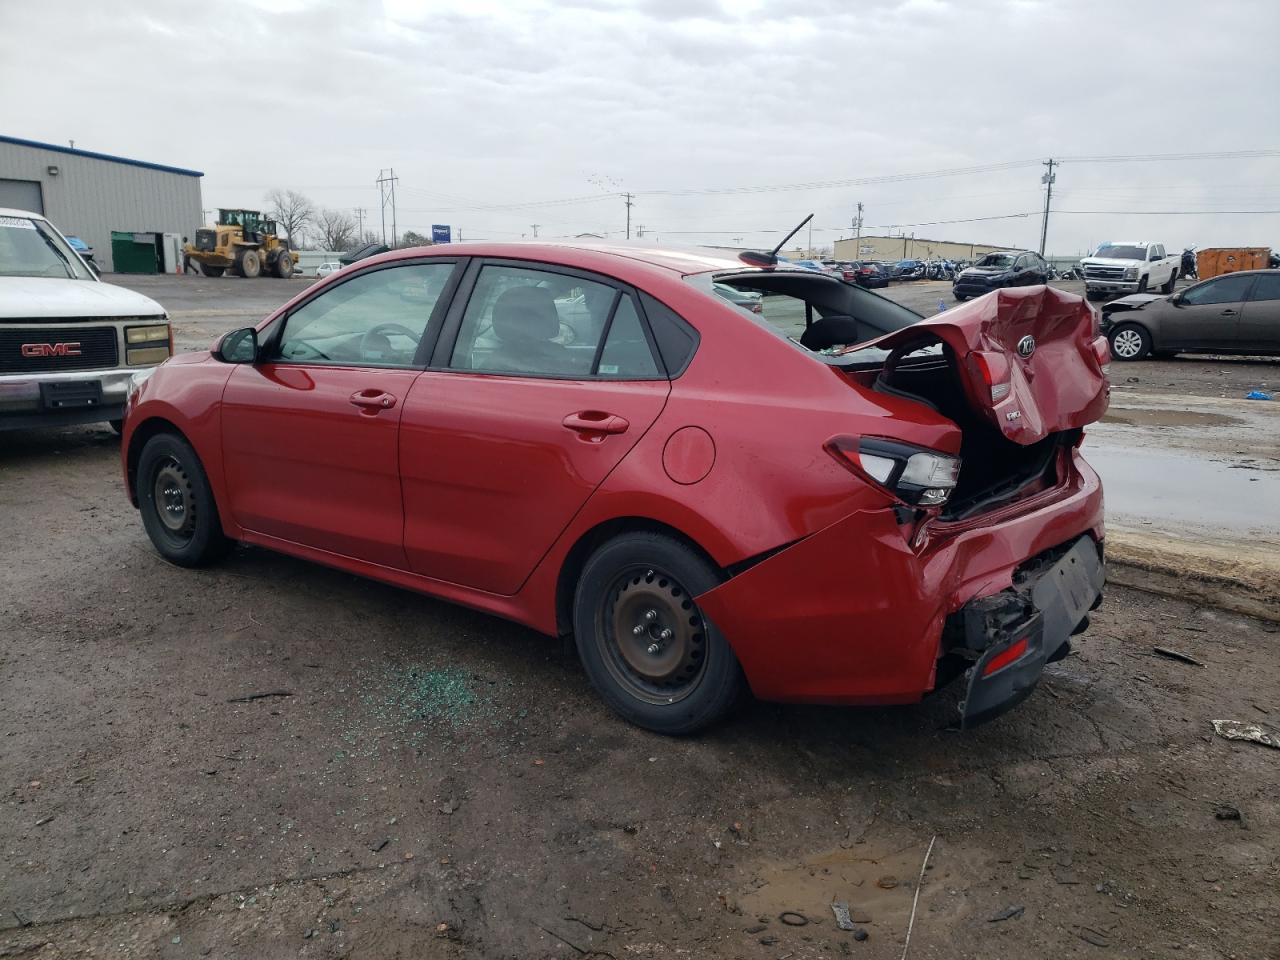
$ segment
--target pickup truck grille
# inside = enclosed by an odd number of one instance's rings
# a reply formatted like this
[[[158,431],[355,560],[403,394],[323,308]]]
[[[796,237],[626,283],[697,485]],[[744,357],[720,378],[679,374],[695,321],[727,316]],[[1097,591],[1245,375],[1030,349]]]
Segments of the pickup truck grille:
[[[1124,267],[1089,265],[1085,267],[1085,275],[1086,279],[1110,280],[1119,280],[1123,278]]]
[[[55,372],[115,368],[118,364],[118,333],[114,327],[44,327],[42,328],[0,329],[0,374],[13,374]]]

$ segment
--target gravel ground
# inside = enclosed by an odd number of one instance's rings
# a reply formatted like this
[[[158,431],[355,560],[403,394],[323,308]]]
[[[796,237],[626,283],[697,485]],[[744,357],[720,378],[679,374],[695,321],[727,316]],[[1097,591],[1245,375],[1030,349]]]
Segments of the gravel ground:
[[[263,551],[243,548],[221,567],[193,573],[158,560],[120,488],[117,441],[105,427],[6,434],[0,446],[0,539],[6,555],[0,619],[0,957],[742,957],[900,957],[925,848],[937,837],[918,898],[911,958],[1083,956],[1210,958],[1279,956],[1280,751],[1214,736],[1213,718],[1280,725],[1276,625],[1115,588],[1076,649],[1019,709],[972,733],[949,732],[950,695],[914,707],[867,710],[750,706],[702,738],[663,739],[624,725],[596,701],[575,661],[557,642],[492,618]],[[829,904],[847,901],[867,940],[837,929]],[[1199,667],[1153,655],[1156,644],[1196,657]]]

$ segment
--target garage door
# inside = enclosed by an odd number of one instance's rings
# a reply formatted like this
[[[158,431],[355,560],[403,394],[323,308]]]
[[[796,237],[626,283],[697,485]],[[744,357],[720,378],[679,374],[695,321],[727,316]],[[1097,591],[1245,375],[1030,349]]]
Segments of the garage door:
[[[0,179],[0,207],[19,209],[44,214],[41,187],[40,182],[6,179]]]

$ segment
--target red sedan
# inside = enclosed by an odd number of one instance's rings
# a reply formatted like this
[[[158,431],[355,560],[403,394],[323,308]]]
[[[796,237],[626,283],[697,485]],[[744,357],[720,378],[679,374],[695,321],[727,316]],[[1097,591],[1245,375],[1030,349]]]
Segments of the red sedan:
[[[1001,291],[928,319],[834,276],[771,265],[768,256],[545,244],[469,244],[398,251],[362,262],[311,287],[259,324],[224,336],[211,351],[177,356],[134,385],[121,448],[128,491],[158,552],[173,563],[196,567],[224,556],[235,541],[258,545],[492,612],[556,636],[572,634],[591,683],[622,717],[662,733],[692,732],[720,718],[748,691],[767,700],[860,704],[909,703],[963,676],[960,722],[972,725],[1020,701],[1087,622],[1103,591],[1103,498],[1099,480],[1080,455],[1083,429],[1107,408],[1107,345],[1082,299],[1044,286]],[[761,314],[738,306],[725,290],[760,298]]]

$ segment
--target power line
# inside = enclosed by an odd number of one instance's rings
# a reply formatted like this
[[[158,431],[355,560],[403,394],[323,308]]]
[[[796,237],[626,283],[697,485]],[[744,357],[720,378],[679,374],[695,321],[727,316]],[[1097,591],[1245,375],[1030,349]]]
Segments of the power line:
[[[1192,216],[1203,215],[1207,216],[1224,215],[1269,215],[1280,214],[1280,208],[1270,210],[1205,210],[1191,211],[1187,210],[1175,211],[1148,211],[1111,210],[1099,211],[1065,210],[1057,210],[1056,213],[1065,214],[1090,215],[1141,216],[1147,215],[1154,216]]]

